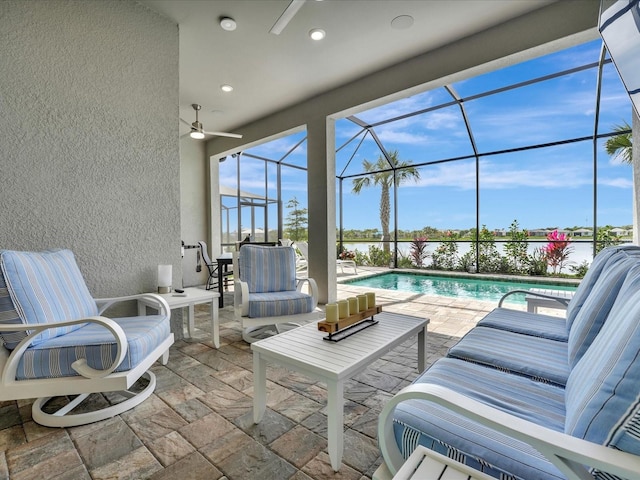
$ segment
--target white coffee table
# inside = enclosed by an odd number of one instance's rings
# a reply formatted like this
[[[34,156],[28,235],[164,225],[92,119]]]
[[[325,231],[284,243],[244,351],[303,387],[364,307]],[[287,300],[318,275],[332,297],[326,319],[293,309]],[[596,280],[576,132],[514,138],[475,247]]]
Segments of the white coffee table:
[[[220,348],[219,331],[219,327],[218,304],[215,300],[220,296],[218,292],[191,287],[184,289],[184,294],[179,294],[175,292],[164,294],[160,294],[167,302],[171,309],[183,308],[188,307],[188,334],[190,339],[193,335],[194,325],[194,308],[196,304],[200,304],[209,303],[211,314],[211,331],[215,348]],[[147,299],[143,298],[138,299],[138,315],[146,315],[146,307],[154,308],[154,304]]]
[[[267,363],[277,364],[298,372],[327,384],[328,450],[332,467],[336,472],[340,469],[343,452],[343,414],[344,404],[343,393],[345,381],[361,371],[395,347],[414,335],[418,334],[418,371],[424,371],[426,359],[426,333],[429,320],[405,315],[383,312],[374,316],[379,323],[336,343],[323,340],[326,333],[318,331],[316,322],[250,344],[253,352],[254,398],[253,412],[255,424],[260,422],[266,410],[266,369]]]

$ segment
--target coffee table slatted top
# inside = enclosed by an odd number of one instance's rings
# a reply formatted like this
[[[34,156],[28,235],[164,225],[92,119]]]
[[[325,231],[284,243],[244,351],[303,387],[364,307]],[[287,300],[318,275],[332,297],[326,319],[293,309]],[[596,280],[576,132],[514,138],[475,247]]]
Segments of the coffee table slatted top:
[[[374,316],[378,323],[338,342],[326,341],[322,338],[328,334],[318,330],[316,322],[302,326],[252,344],[252,349],[269,359],[286,363],[301,362],[298,367],[321,376],[338,380],[349,376],[354,372],[371,363],[372,359],[380,358],[385,352],[394,348],[408,338],[424,329],[428,323],[428,319],[386,312],[382,312]]]

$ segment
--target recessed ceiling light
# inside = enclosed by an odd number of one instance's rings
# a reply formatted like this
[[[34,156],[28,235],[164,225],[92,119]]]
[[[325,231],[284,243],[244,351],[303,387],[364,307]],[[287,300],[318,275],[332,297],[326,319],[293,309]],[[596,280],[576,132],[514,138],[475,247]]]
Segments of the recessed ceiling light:
[[[326,35],[325,31],[321,29],[311,29],[309,33],[310,38],[316,41],[318,41],[324,39]]]
[[[236,29],[237,25],[234,19],[233,19],[229,17],[221,17],[220,20],[220,24],[221,28],[227,31],[233,31]]]
[[[402,30],[410,28],[414,22],[414,18],[409,15],[401,15],[394,18],[391,22],[391,27],[398,30]]]
[[[221,90],[225,92],[229,92],[233,91],[233,87],[231,85],[225,84],[220,86]]]

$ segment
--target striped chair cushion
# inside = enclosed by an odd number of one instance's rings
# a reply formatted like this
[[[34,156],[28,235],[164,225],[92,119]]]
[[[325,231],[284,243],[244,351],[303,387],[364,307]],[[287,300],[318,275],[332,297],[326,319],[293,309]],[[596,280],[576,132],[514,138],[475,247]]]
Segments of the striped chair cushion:
[[[15,309],[4,280],[4,276],[0,268],[0,324],[22,324],[22,321]],[[13,350],[17,345],[26,335],[26,333],[22,331],[17,331],[15,332],[0,332],[0,337],[6,348]]]
[[[486,327],[476,327],[470,331],[455,345],[448,352],[449,357],[465,360],[499,369],[514,374],[527,376],[534,380],[555,384],[564,387],[569,375],[569,368],[567,358],[567,343],[553,340]]]
[[[620,298],[611,311],[609,318],[587,351],[571,372],[566,387],[567,416],[565,430],[568,434],[635,454],[640,456],[640,354],[640,266],[636,266],[629,273],[628,278],[620,292]]]
[[[248,284],[249,292],[254,293],[276,292],[296,290],[295,250],[291,247],[278,247],[260,246],[247,244],[240,247],[239,258],[240,279]]]
[[[52,250],[54,251],[35,252],[1,251],[0,256],[0,265],[16,311],[24,324],[39,324],[79,319],[98,314],[98,309],[85,283],[72,252],[68,250]],[[32,346],[57,336],[63,335],[82,326],[83,324],[46,330],[35,339]]]
[[[553,340],[566,342],[568,338],[568,332],[565,318],[514,310],[506,308],[496,308],[488,314],[476,324],[480,326],[494,328]]]
[[[640,258],[628,255],[626,251],[620,251],[611,256],[606,263],[600,276],[591,289],[591,293],[584,302],[582,307],[569,326],[568,351],[568,359],[570,367],[573,368],[593,342],[606,320],[623,283],[628,273],[634,265],[640,264]]]
[[[598,253],[591,264],[585,276],[580,283],[573,298],[569,303],[566,317],[569,330],[576,316],[589,296],[594,285],[597,281],[610,258],[615,255],[619,257],[625,257],[624,252],[629,256],[636,256],[640,255],[640,247],[633,245],[622,245],[618,246],[612,246],[604,249]],[[619,252],[623,252],[622,256]]]
[[[258,293],[249,294],[249,312],[248,316],[254,318],[289,315],[308,313],[313,311],[313,300],[310,295],[294,290],[293,291]]]
[[[71,367],[72,363],[80,358],[86,358],[88,366],[98,369],[104,369],[111,365],[116,355],[117,348],[113,337],[108,330],[94,323],[89,323],[81,328],[27,349],[18,367],[17,379],[53,378],[79,375]],[[132,369],[137,365],[170,334],[169,324],[163,316],[151,315],[148,316],[112,319],[124,329],[128,344],[128,349],[125,359],[115,371],[124,371]]]
[[[403,456],[407,458],[419,443],[496,478],[509,479],[565,479],[563,475],[539,453],[527,444],[504,435],[468,419],[434,403],[421,400],[413,400],[399,403],[394,412],[394,433]],[[516,416],[561,432],[564,425],[564,390],[560,387],[533,381],[525,377],[513,375],[493,369],[456,359],[444,358],[434,363],[431,368],[414,382],[441,385]]]

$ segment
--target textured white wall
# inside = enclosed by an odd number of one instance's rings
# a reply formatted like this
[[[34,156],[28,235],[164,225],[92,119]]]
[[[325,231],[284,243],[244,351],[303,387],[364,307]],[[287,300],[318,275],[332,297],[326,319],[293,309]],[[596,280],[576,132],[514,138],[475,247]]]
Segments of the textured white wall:
[[[209,229],[210,217],[207,206],[209,202],[207,186],[207,163],[205,157],[205,142],[191,139],[187,134],[180,139],[180,160],[181,170],[180,174],[181,196],[181,230],[182,240],[188,245],[195,245],[200,240],[205,241],[208,245],[209,254],[212,255],[209,237]],[[197,251],[193,249],[186,249],[182,264],[183,286],[192,286],[203,285],[208,279],[208,270],[201,258],[201,272],[196,272]]]
[[[135,2],[113,1],[11,0],[0,3],[0,248],[31,250],[63,247],[73,249],[93,296],[101,297],[155,290],[158,263],[171,263],[174,267],[174,282],[180,282],[180,175],[178,129],[178,28],[168,20]]]

